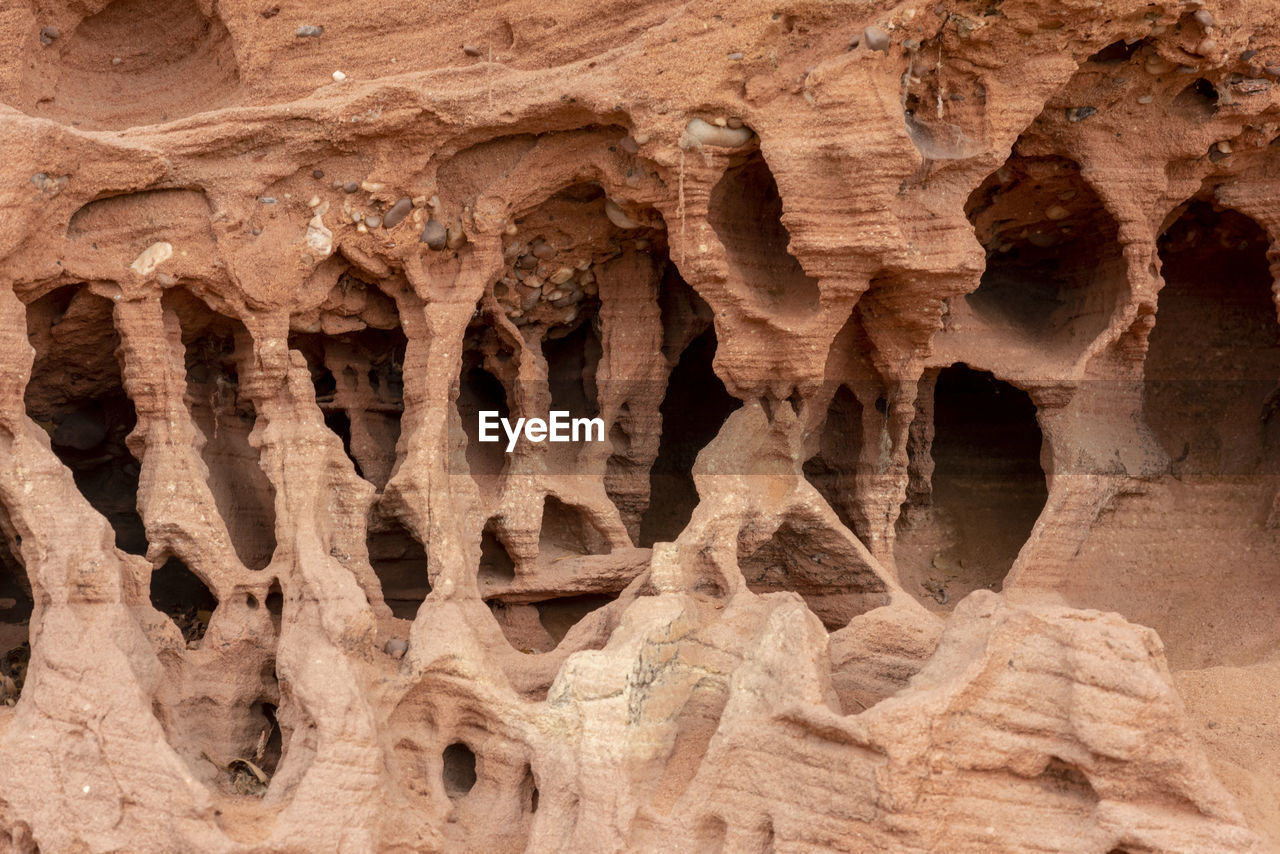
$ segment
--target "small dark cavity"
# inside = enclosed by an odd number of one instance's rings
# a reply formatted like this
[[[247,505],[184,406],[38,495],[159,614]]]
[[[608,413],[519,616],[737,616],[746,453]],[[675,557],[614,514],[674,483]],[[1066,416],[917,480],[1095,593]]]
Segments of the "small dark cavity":
[[[1088,61],[1101,64],[1114,64],[1126,62],[1139,50],[1150,43],[1151,39],[1142,39],[1129,43],[1122,39],[1108,45],[1090,57]]]
[[[476,770],[476,755],[465,743],[456,742],[446,747],[442,754],[443,766],[442,773],[445,792],[451,798],[460,798],[468,795],[477,781]]]

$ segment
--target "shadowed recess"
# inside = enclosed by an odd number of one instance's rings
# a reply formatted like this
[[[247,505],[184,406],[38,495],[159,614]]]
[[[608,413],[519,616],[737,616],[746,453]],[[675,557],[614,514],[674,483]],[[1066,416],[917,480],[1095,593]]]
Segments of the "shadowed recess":
[[[928,456],[933,464],[932,476],[905,506],[899,520],[895,551],[904,587],[927,604],[952,605],[970,591],[981,588],[999,590],[1047,499],[1046,477],[1040,465],[1042,439],[1034,405],[1026,393],[982,371],[975,371],[962,364],[943,369],[935,378],[922,379],[920,396],[925,399],[917,418],[933,417],[932,443],[920,442],[929,432],[913,430],[908,452],[915,457]]]

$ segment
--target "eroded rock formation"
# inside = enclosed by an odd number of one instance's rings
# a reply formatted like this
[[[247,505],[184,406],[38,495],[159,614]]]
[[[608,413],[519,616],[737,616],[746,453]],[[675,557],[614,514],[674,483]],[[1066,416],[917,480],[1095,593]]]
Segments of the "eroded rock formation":
[[[0,11],[0,655],[0,849],[22,852],[564,851],[1259,852],[1280,847],[1280,417],[1280,347],[1272,235],[1280,232],[1280,6],[1234,2],[677,3],[250,3],[243,0],[18,0]],[[479,412],[531,419],[557,409],[604,422],[605,442],[481,443]]]

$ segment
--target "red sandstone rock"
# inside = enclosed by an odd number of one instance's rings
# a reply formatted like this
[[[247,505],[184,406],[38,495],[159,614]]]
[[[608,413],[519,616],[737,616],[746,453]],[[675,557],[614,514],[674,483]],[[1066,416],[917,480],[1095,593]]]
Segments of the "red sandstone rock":
[[[0,849],[16,851],[864,851],[1259,852],[1280,846],[1278,469],[1280,350],[1269,238],[1277,229],[1276,10],[1265,4],[909,3],[881,11],[841,4],[504,3],[439,13],[416,2],[253,4],[238,0],[89,0],[15,5],[0,14],[0,532]],[[480,443],[478,413],[544,418],[552,408],[603,420],[604,443]]]

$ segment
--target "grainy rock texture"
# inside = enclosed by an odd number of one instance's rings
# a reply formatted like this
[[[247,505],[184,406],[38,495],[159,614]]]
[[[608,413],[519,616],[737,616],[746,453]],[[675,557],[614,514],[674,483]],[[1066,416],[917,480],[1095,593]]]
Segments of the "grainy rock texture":
[[[0,849],[19,852],[1257,852],[1280,849],[1280,356],[1273,268],[1280,260],[1280,5],[1268,1],[952,0],[907,3],[419,0],[9,0],[0,12]],[[542,417],[553,408],[603,420],[603,442],[482,444],[477,414]]]

